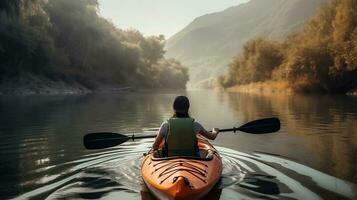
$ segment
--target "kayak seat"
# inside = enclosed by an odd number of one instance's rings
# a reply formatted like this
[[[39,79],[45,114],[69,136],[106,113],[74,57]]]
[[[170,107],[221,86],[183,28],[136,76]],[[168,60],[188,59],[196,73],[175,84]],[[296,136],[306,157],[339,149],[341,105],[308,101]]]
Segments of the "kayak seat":
[[[151,159],[154,160],[167,160],[181,158],[189,159],[200,160],[208,161],[213,159],[214,155],[215,152],[211,149],[199,149],[199,156],[178,156],[164,157],[163,155],[163,151],[160,149],[155,151],[151,154]]]

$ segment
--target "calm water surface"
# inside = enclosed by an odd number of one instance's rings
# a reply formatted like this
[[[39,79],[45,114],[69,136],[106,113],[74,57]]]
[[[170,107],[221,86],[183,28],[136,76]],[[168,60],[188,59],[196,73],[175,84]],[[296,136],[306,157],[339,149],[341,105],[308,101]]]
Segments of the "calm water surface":
[[[158,127],[162,121],[170,117],[173,98],[179,94],[186,94],[191,99],[191,115],[208,129],[215,127],[228,128],[259,118],[275,116],[281,118],[282,128],[278,133],[263,135],[255,135],[240,133],[222,133],[214,142],[223,157],[224,169],[221,181],[209,195],[209,199],[357,199],[357,98],[345,96],[299,96],[277,95],[262,96],[234,93],[226,93],[210,91],[167,91],[153,93],[145,92],[139,93],[103,94],[80,96],[52,96],[0,97],[0,199],[146,199],[153,198],[142,183],[140,172],[140,165],[142,154],[148,151],[153,140],[139,140],[108,149],[93,151],[86,150],[82,144],[82,137],[86,132],[107,131],[126,133],[143,133],[143,129]]]

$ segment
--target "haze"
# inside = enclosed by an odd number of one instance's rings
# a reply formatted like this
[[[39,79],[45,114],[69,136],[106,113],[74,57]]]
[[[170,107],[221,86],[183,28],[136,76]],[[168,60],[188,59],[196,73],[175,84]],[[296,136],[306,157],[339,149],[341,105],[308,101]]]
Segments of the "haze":
[[[137,29],[145,35],[158,35],[163,34],[167,38],[168,38],[183,28],[197,17],[210,13],[224,10],[229,7],[237,5],[249,1],[247,0],[183,0],[119,0],[99,0],[100,6],[100,12],[102,16],[110,20],[119,28],[125,29],[132,28]]]

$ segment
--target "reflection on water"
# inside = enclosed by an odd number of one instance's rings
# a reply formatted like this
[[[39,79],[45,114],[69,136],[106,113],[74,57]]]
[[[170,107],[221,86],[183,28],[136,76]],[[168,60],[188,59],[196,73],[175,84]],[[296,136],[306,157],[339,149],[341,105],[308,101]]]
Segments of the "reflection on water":
[[[280,141],[273,137],[271,142],[269,137],[264,141],[267,146],[272,142],[274,150],[268,147],[257,148],[253,150],[258,151],[274,153],[296,159],[301,162],[306,163],[313,167],[352,181],[357,181],[357,169],[356,165],[357,161],[357,131],[356,127],[357,123],[357,97],[335,96],[259,96],[231,94],[228,98],[231,106],[236,112],[244,121],[253,119],[260,116],[266,116],[273,115],[277,116],[281,119],[283,126],[283,130],[279,133]]]
[[[85,150],[82,144],[82,137],[86,132],[105,131],[127,133],[140,132],[145,128],[157,127],[164,120],[170,117],[172,99],[178,94],[187,94],[191,101],[191,115],[199,121],[208,129],[215,127],[225,128],[238,126],[242,123],[262,117],[278,116],[282,122],[282,129],[279,133],[264,135],[254,135],[239,133],[222,133],[214,143],[223,157],[224,169],[220,183],[210,195],[212,199],[352,199],[356,199],[357,167],[357,131],[355,127],[357,123],[357,101],[355,97],[335,96],[261,96],[232,93],[221,93],[209,91],[169,92],[108,94],[83,96],[21,97],[0,97],[0,152],[2,179],[0,179],[0,198],[39,199],[66,199],[71,198],[82,199],[149,199],[153,198],[143,185],[140,174],[140,158],[149,148],[152,140],[144,140],[131,142],[109,149],[97,151]]]

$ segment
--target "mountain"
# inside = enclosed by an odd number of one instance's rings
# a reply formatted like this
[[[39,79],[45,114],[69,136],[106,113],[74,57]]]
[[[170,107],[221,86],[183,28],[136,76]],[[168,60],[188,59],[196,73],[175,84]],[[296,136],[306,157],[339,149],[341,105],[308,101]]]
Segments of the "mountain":
[[[291,32],[299,30],[307,19],[313,15],[322,0],[251,0],[249,2],[232,7],[220,12],[208,14],[197,18],[182,30],[167,40],[165,48],[167,52],[166,57],[172,57],[181,61],[184,65],[189,66],[191,83],[195,83],[224,73],[232,57],[240,53],[244,44],[249,40],[253,38],[260,37],[272,39],[282,39]]]

